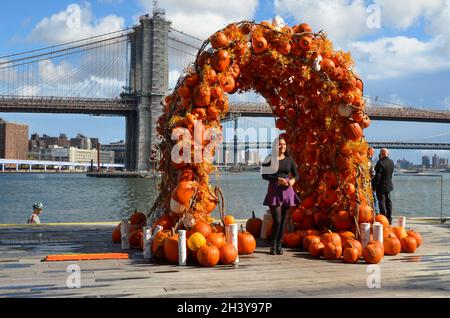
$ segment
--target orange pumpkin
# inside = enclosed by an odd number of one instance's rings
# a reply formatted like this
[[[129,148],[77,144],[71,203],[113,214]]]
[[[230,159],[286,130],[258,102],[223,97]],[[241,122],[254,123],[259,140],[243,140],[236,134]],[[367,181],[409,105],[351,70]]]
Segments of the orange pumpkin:
[[[119,223],[114,229],[112,233],[112,242],[115,243],[120,243],[121,241],[121,229],[120,231],[121,224]]]
[[[358,222],[361,223],[368,223],[373,222],[373,211],[371,207],[367,205],[360,205],[358,209]]]
[[[222,246],[226,244],[226,240],[224,234],[222,233],[213,233],[209,234],[206,240],[207,244],[209,243],[212,244],[220,249]]]
[[[238,253],[241,254],[252,254],[256,248],[256,241],[254,237],[248,232],[244,231],[240,231],[238,234]]]
[[[207,244],[200,247],[197,252],[197,260],[200,265],[207,267],[212,267],[216,265],[219,262],[220,258],[220,254],[219,249],[215,246],[211,244]]]
[[[229,40],[227,36],[222,32],[217,32],[210,38],[211,44],[211,46],[215,49],[223,48],[229,44]]]
[[[191,93],[189,88],[185,86],[181,86],[177,89],[178,95],[182,98],[187,98],[190,96],[190,92]]]
[[[341,239],[342,244],[344,244],[347,240],[354,239],[355,239],[355,234],[353,232],[347,231],[342,231],[338,233]]]
[[[345,137],[353,141],[357,141],[358,140],[363,136],[363,132],[361,127],[358,123],[354,122],[350,122],[344,126],[343,131]]]
[[[401,245],[400,241],[394,234],[390,233],[383,239],[384,251],[385,255],[397,255],[401,250]]]
[[[358,253],[358,258],[360,258],[362,254],[362,245],[359,240],[353,239],[349,239],[343,243],[343,249],[345,249],[351,247],[355,247],[358,249],[359,255]]]
[[[345,194],[345,195],[349,196],[355,193],[356,189],[354,185],[351,183],[345,183],[343,187],[343,191]]]
[[[323,254],[326,259],[333,260],[338,259],[341,257],[342,253],[342,246],[340,245],[336,245],[331,242],[326,242],[328,243],[324,243],[324,247]]]
[[[343,262],[348,263],[357,263],[360,257],[360,251],[358,247],[354,245],[354,241],[349,241],[349,242],[346,248],[344,248],[343,255]]]
[[[191,231],[194,233],[197,232],[201,233],[205,238],[209,238],[208,237],[212,232],[211,225],[203,221],[197,221]]]
[[[146,223],[147,218],[146,218],[145,214],[141,213],[136,210],[130,217],[130,223],[133,224],[144,225],[142,224]]]
[[[178,236],[179,235],[175,234],[171,236],[166,238],[165,239],[163,245],[164,250],[164,254],[167,260],[172,263],[178,263],[179,259],[178,252]]]
[[[129,238],[130,246],[130,247],[143,250],[143,231],[141,230],[136,230],[131,233]]]
[[[286,238],[286,243],[287,247],[295,248],[300,246],[302,243],[302,238],[300,234],[296,232],[291,232],[293,233],[287,233]]]
[[[324,248],[324,244],[322,242],[318,241],[319,242],[313,242],[313,243],[309,245],[309,249],[308,250],[311,256],[314,257],[319,257],[323,255]]]
[[[159,231],[155,238],[153,239],[152,248],[152,252],[155,257],[160,259],[164,258],[164,240],[172,235],[172,231],[167,231],[161,230],[163,231]]]
[[[399,240],[401,240],[403,238],[409,236],[404,228],[405,227],[399,226],[393,226],[395,227],[391,227],[391,231],[396,235]]]
[[[417,242],[415,238],[411,236],[407,236],[400,239],[401,244],[401,248],[402,252],[410,253],[414,253],[416,251],[417,247]]]
[[[362,255],[366,262],[370,264],[376,264],[380,262],[382,260],[384,253],[383,249],[377,244],[367,244],[365,248],[363,250]]]
[[[182,213],[186,210],[189,205],[191,199],[195,192],[196,187],[194,182],[185,181],[181,181],[175,188],[172,193],[170,204],[171,211],[175,213]]]
[[[377,214],[375,217],[375,221],[380,223],[384,226],[382,227],[389,227],[389,222],[387,218],[383,215],[381,214]]]
[[[212,54],[211,59],[211,65],[216,71],[220,72],[225,71],[230,64],[231,61],[231,57],[227,50],[221,49],[217,51]]]
[[[166,213],[161,216],[161,217],[157,219],[153,225],[153,229],[155,229],[158,225],[163,227],[163,230],[170,230],[173,226],[173,224],[169,214]]]
[[[255,238],[259,238],[261,233],[262,224],[262,220],[260,218],[256,218],[254,211],[252,211],[252,218],[248,219],[246,223],[246,231],[252,234]]]
[[[222,246],[219,250],[220,254],[220,263],[226,265],[233,263],[236,260],[238,256],[238,252],[232,243],[227,243]]]
[[[233,216],[231,215],[226,215],[225,217],[224,215],[223,223],[224,221],[224,225],[228,225],[235,224],[235,220]]]
[[[256,36],[252,38],[252,48],[254,53],[257,54],[263,53],[267,48],[268,47],[268,43],[266,39],[262,36]]]
[[[325,233],[321,236],[321,242],[325,243],[323,244],[330,243],[328,242],[335,244],[333,245],[337,245],[341,246],[342,244],[341,238],[340,238],[339,234],[328,231],[329,232]]]
[[[196,106],[200,107],[204,107],[209,105],[211,100],[211,94],[210,90],[207,86],[203,85],[198,85],[194,87],[193,92],[193,99]]]
[[[419,247],[422,243],[422,237],[420,233],[415,231],[412,229],[411,229],[407,231],[407,235],[410,237],[411,237],[415,238],[417,243],[417,247]]]
[[[354,220],[353,219],[350,215],[348,211],[342,210],[341,210],[334,216],[333,221],[334,224],[337,231],[343,231],[350,230],[354,224]]]
[[[199,83],[200,79],[199,75],[196,73],[194,73],[186,77],[184,81],[184,85],[188,88],[192,89],[193,88]]]
[[[306,235],[303,240],[303,246],[305,250],[309,250],[310,245],[319,242],[321,242],[320,237],[316,235],[308,234],[310,235]]]

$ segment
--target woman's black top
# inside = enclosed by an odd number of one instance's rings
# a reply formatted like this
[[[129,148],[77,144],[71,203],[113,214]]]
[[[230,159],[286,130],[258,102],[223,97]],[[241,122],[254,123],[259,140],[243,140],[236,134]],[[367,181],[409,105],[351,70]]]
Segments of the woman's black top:
[[[279,165],[277,173],[271,174],[262,174],[262,178],[269,181],[273,182],[277,182],[278,178],[282,178],[286,179],[289,178],[289,173],[291,173],[294,178],[297,179],[298,177],[298,171],[295,163],[290,157],[286,156],[281,160],[279,160]],[[261,165],[269,168],[271,164],[271,161],[266,162]]]

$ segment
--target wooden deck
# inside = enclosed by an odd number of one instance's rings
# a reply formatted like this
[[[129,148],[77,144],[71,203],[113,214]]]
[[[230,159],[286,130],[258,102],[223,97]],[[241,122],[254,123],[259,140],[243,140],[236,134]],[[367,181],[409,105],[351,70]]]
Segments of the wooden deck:
[[[130,260],[118,260],[69,262],[41,262],[47,254],[114,252],[122,252],[120,245],[110,243],[112,226],[107,224],[83,225],[0,227],[0,297],[347,297],[450,297],[450,224],[425,223],[409,220],[406,225],[420,231],[425,243],[413,254],[400,254],[396,256],[385,256],[380,265],[381,288],[367,288],[367,281],[371,273],[367,272],[368,266],[363,262],[356,264],[345,264],[341,262],[312,259],[305,251],[287,249],[282,257],[269,255],[267,246],[261,240],[255,253],[249,256],[240,256],[239,266],[218,266],[214,268],[191,266],[182,267],[173,265],[149,263],[143,260],[141,251],[130,250]],[[66,286],[67,266],[76,263],[81,269],[81,289],[71,289]]]

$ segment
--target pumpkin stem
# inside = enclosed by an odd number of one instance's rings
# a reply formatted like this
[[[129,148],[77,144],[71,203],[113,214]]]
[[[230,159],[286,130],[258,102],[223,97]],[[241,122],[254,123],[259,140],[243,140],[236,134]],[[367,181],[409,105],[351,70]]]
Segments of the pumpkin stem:
[[[256,218],[255,213],[256,212],[252,211],[252,218]]]

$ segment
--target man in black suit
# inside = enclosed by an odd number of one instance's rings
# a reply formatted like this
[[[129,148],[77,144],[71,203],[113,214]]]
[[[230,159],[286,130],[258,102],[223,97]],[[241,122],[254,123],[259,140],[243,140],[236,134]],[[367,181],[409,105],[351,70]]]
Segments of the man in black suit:
[[[388,220],[391,225],[392,221],[392,204],[390,196],[390,192],[394,190],[393,189],[392,177],[394,169],[394,163],[389,157],[389,150],[383,147],[380,151],[380,159],[377,163],[375,167],[375,175],[372,181],[372,186],[374,190],[375,188],[377,198],[379,205],[380,213],[385,216]]]

